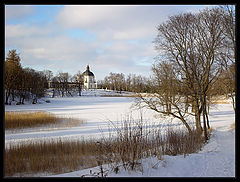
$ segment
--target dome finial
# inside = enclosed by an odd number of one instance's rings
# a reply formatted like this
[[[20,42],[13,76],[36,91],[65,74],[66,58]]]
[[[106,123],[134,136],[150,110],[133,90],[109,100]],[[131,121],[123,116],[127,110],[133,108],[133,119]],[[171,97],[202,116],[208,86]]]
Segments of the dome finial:
[[[86,69],[89,70],[89,65],[88,66],[87,64]]]

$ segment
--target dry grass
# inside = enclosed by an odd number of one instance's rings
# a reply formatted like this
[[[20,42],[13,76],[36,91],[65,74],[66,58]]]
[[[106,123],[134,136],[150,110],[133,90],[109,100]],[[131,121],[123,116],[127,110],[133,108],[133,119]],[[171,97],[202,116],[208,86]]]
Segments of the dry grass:
[[[228,98],[225,96],[213,96],[211,99],[211,103],[214,104],[229,104],[229,98]]]
[[[192,134],[187,133],[181,130],[174,130],[169,128],[166,134],[163,139],[162,153],[175,156],[175,155],[184,154],[184,155],[196,152],[200,150],[202,148],[203,144],[203,138],[200,133],[199,133],[195,130],[193,130]]]
[[[229,128],[231,129],[235,129],[235,122],[231,124]]]
[[[59,141],[50,142],[34,143],[23,145],[18,145],[10,146],[10,148],[5,150],[4,161],[5,159],[4,166],[5,176],[28,176],[35,173],[39,173],[44,172],[57,174],[60,173],[69,172],[75,170],[92,167],[97,165],[96,160],[92,157],[95,156],[96,146],[93,141],[75,141],[65,142],[58,140]]]
[[[158,127],[150,128],[141,118],[137,121],[132,119],[131,117],[127,117],[125,120],[121,121],[120,125],[116,126],[113,122],[108,131],[115,130],[117,134],[113,137],[110,131],[108,137],[103,137],[97,141],[90,140],[86,141],[82,140],[76,141],[70,141],[62,142],[61,140],[49,142],[25,144],[27,145],[9,146],[11,147],[5,150],[4,161],[5,176],[13,176],[17,174],[24,176],[39,173],[49,172],[55,174],[69,172],[76,170],[97,166],[100,166],[100,169],[103,164],[108,164],[111,170],[118,172],[120,167],[122,167],[126,170],[141,170],[141,159],[152,156],[156,156],[161,160],[163,155],[172,155],[187,154],[199,151],[203,144],[203,140],[200,134],[194,131],[192,135],[178,128],[174,130],[170,128],[165,131]],[[102,175],[103,177],[104,171],[100,170]]]
[[[181,129],[175,128],[175,130],[168,128],[166,132],[161,129],[162,128],[149,129],[148,125],[143,123],[141,119],[135,122],[130,118],[124,120],[121,127],[114,127],[117,131],[117,136],[115,137],[102,138],[99,144],[99,159],[102,159],[97,163],[102,164],[109,164],[113,171],[117,171],[121,165],[125,170],[129,170],[141,169],[141,159],[154,156],[161,160],[163,155],[178,155],[183,154],[185,155],[199,151],[202,147],[204,141],[202,136],[197,131],[193,130],[191,135],[187,132]]]
[[[227,100],[222,99],[220,100],[216,100],[210,101],[214,104],[229,104],[229,101]]]
[[[53,114],[46,112],[41,111],[39,112],[5,112],[5,129],[20,129],[28,127],[35,127],[47,125],[48,126],[56,126],[71,127],[83,122],[83,121],[78,120],[71,118],[63,118],[57,117]],[[62,122],[65,121],[67,122]]]

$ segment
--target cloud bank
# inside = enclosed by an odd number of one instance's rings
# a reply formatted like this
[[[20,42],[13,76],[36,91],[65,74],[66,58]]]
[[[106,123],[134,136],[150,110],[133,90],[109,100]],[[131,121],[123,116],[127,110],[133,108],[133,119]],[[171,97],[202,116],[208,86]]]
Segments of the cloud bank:
[[[158,5],[152,6],[148,5],[144,6],[140,5],[124,6],[91,6],[79,5],[69,6],[65,6],[6,6],[5,27],[5,52],[13,48],[17,49],[22,59],[22,65],[26,67],[31,67],[38,70],[49,69],[56,73],[59,71],[66,71],[73,75],[79,70],[83,72],[87,64],[90,64],[90,68],[94,73],[98,79],[102,79],[111,72],[140,74],[144,76],[150,76],[151,66],[154,61],[156,53],[152,42],[157,34],[156,26],[166,20],[168,16],[183,12],[192,11],[198,11],[203,6],[168,6]]]

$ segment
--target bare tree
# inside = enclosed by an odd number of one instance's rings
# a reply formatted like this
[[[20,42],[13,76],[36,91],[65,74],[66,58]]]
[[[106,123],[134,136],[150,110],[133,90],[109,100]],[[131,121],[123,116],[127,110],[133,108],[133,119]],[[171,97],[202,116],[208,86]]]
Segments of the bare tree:
[[[78,72],[76,75],[76,81],[78,84],[78,91],[80,97],[81,95],[81,94],[83,83],[84,82],[82,73],[79,71]]]
[[[69,91],[69,86],[68,81],[69,83],[70,75],[66,72],[59,72],[57,76],[57,78],[56,76],[58,83],[57,81],[59,91],[61,92],[62,97],[65,97],[63,96],[68,94],[71,95],[71,93]]]
[[[43,71],[45,78],[46,76],[46,79],[48,83],[49,84],[52,80],[53,76],[53,72],[50,70],[45,70]],[[48,89],[50,86],[51,85],[48,85]]]
[[[200,118],[200,114],[202,114],[204,135],[206,140],[208,139],[207,132],[207,121],[208,119],[206,109],[207,96],[211,86],[220,73],[221,67],[220,58],[220,53],[223,48],[223,42],[225,38],[221,23],[222,20],[220,14],[221,13],[219,8],[215,8],[211,9],[206,9],[197,14],[187,13],[174,16],[171,16],[167,22],[158,26],[158,35],[155,41],[156,49],[161,53],[162,59],[167,59],[177,65],[181,71],[189,95],[195,104],[194,107],[198,107],[195,110],[196,118]],[[196,127],[200,124],[200,120],[196,120]]]

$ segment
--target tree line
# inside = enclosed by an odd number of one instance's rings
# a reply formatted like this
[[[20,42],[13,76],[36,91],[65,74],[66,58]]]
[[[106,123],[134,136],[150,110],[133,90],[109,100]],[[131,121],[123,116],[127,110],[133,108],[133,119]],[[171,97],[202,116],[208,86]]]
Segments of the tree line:
[[[15,49],[9,51],[5,61],[5,71],[4,78],[5,100],[5,104],[11,104],[11,102],[16,100],[17,98],[19,99],[17,103],[18,104],[24,104],[25,99],[32,99],[32,103],[34,104],[37,102],[38,98],[43,96],[44,94],[45,89],[47,86],[47,81],[43,73],[30,68],[22,68],[21,63],[20,64],[21,59],[19,55],[16,51]]]
[[[31,100],[33,104],[37,103],[39,98],[43,97],[51,84],[52,91],[52,97],[55,97],[55,95],[66,96],[72,96],[72,93],[77,91],[80,96],[81,92],[83,83],[83,77],[80,71],[76,74],[72,76],[66,72],[59,72],[54,76],[52,71],[50,70],[37,71],[31,68],[23,68],[21,65],[21,59],[19,53],[16,52],[18,51],[14,49],[9,51],[6,57],[4,67],[4,79],[5,101],[6,105],[10,104],[15,101],[19,104],[24,104],[25,100]]]
[[[146,77],[139,75],[133,74],[129,74],[126,76],[122,73],[114,73],[110,72],[109,75],[104,78],[104,80],[99,80],[98,83],[98,88],[113,90],[119,91],[121,94],[121,91],[137,92],[150,92],[149,82],[150,80]]]
[[[55,76],[51,70],[37,71],[31,68],[23,68],[21,65],[21,61],[20,54],[14,49],[9,51],[5,60],[4,78],[5,98],[5,104],[7,105],[13,103],[11,102],[16,100],[17,104],[24,104],[25,100],[31,99],[33,104],[37,103],[38,98],[42,97],[46,93],[47,89],[51,88],[52,93],[52,97],[59,95],[63,97],[66,96],[73,96],[73,93],[77,92],[80,97],[83,85],[83,74],[79,71],[75,74],[73,76],[67,72],[59,71]],[[149,79],[140,75],[130,74],[125,78],[125,75],[122,73],[112,73],[112,72],[102,80],[98,80],[98,89],[107,89],[119,91],[142,92],[149,92]]]

